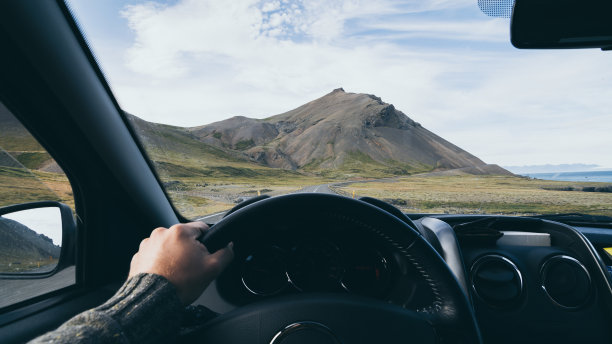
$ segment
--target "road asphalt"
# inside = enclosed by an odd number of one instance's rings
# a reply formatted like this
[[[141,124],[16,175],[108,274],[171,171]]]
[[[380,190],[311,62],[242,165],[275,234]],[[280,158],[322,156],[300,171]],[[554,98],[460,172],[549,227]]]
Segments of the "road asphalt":
[[[297,193],[319,193],[332,194],[336,194],[329,186],[331,184],[322,184],[316,185],[307,186],[295,192]],[[198,218],[195,219],[195,221],[201,221],[206,223],[213,224],[221,220],[226,212],[217,213]]]

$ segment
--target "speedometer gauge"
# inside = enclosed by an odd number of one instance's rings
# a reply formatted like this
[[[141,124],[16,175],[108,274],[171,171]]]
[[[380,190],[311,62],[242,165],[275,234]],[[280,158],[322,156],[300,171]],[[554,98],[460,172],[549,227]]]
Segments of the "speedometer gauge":
[[[302,291],[329,291],[341,289],[340,284],[345,268],[342,254],[337,246],[329,241],[313,239],[297,246],[292,248],[291,255],[291,259],[289,263],[287,273],[292,284],[298,289]]]
[[[242,276],[242,282],[246,289],[253,294],[258,295],[271,295],[281,292],[288,284],[288,278],[286,272],[286,254],[281,248],[274,246],[268,246],[270,247],[260,248],[253,253],[247,256],[243,265]]]
[[[343,287],[350,292],[363,295],[376,297],[381,295],[387,290],[390,285],[391,279],[388,262],[378,251],[368,249],[357,251],[352,251],[347,253],[347,267],[341,282]]]

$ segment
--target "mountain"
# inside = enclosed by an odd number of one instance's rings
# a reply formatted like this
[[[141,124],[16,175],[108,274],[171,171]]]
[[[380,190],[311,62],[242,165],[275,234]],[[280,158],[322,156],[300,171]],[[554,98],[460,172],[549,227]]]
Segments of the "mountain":
[[[239,116],[211,124],[187,128],[148,122],[129,114],[127,116],[147,150],[149,156],[163,177],[290,177],[294,175],[309,175],[337,178],[364,177],[381,177],[457,169],[462,173],[493,174],[511,174],[498,166],[489,166],[476,157],[426,129],[393,106],[370,94],[349,93],[340,88],[326,95],[290,111],[264,119],[256,119]],[[2,130],[0,137],[0,168],[17,173],[22,169],[61,173],[60,168],[44,149],[35,141],[4,106],[0,103],[0,123]]]
[[[288,112],[261,120],[239,116],[202,126],[187,128],[188,132],[205,144],[229,151],[240,152],[251,161],[270,167],[311,172],[331,171],[336,170],[359,175],[374,172],[392,175],[397,175],[436,170],[463,169],[486,165],[483,161],[424,128],[393,106],[370,94],[348,93],[340,88],[324,96]],[[497,166],[496,171],[506,175],[510,173]]]
[[[74,200],[70,185],[59,166],[55,161],[0,101],[0,206],[43,200],[57,200],[72,205]]]
[[[53,243],[51,239],[30,229],[19,222],[2,217],[0,217],[0,264],[2,267],[1,271],[6,271],[21,268],[33,268],[33,263],[40,262],[47,262],[53,259],[59,258],[61,248]]]
[[[504,166],[504,168],[517,174],[538,173],[547,173],[570,172],[578,172],[595,171],[602,168],[601,166],[592,164],[581,164],[577,163],[575,164],[565,164],[553,165],[549,164],[543,165],[535,165],[513,166]]]
[[[262,165],[252,161],[241,151],[209,144],[201,141],[187,128],[149,122],[141,119],[136,116],[125,113],[145,148],[149,157],[154,164],[158,173],[166,179],[171,178],[179,178],[242,177],[273,176],[294,175],[294,171],[281,170]]]
[[[44,149],[2,103],[0,103],[0,167],[24,168],[31,169],[49,170],[52,169],[61,171],[59,167],[48,153]]]

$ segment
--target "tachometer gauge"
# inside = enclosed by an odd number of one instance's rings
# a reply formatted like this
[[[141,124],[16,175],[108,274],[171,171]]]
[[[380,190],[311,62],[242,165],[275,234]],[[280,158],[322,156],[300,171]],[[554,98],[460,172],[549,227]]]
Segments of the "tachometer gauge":
[[[286,254],[281,248],[274,246],[268,246],[270,247],[260,248],[253,253],[247,256],[243,265],[242,276],[242,282],[246,289],[253,294],[262,296],[275,294],[281,292],[288,284],[288,278],[286,272]]]
[[[343,257],[340,251],[336,245],[328,241],[315,239],[304,243],[292,248],[290,259],[287,272],[291,282],[296,288],[302,291],[333,291],[341,289],[340,282],[345,271]]]
[[[380,297],[388,288],[391,281],[388,262],[378,251],[367,249],[348,252],[346,257],[347,267],[342,279],[342,286],[347,290],[354,293],[369,296]]]

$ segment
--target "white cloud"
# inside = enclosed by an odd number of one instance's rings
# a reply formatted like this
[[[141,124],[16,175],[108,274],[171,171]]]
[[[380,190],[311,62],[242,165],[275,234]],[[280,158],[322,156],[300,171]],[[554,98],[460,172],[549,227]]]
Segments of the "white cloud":
[[[262,12],[271,12],[279,10],[281,5],[280,2],[281,1],[269,1],[271,2],[266,2],[262,7]]]
[[[419,20],[398,20],[381,22],[375,21],[365,25],[365,27],[371,30],[384,30],[390,32],[382,36],[388,39],[392,38],[393,40],[420,37],[425,38],[467,41],[490,42],[508,42],[509,29],[508,20],[497,18],[491,18],[486,20],[474,21],[468,21],[450,20],[446,21],[438,20],[434,21],[418,19]]]
[[[124,109],[148,120],[185,126],[205,124],[235,115],[264,117],[287,111],[341,86],[348,91],[377,94],[434,132],[489,162],[510,165],[553,163],[594,163],[612,166],[612,156],[604,150],[610,148],[609,91],[612,74],[607,56],[599,51],[518,51],[508,46],[508,20],[490,18],[480,14],[475,1],[315,0],[308,1],[204,0],[183,0],[171,6],[150,2],[124,7],[122,14],[135,36],[127,50],[115,49],[109,44],[93,44],[105,48],[96,52]],[[461,14],[433,20],[432,11],[450,13],[451,8]]]

